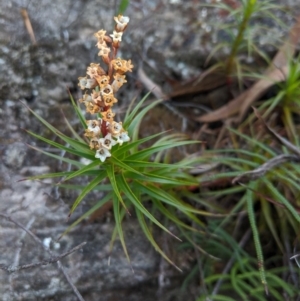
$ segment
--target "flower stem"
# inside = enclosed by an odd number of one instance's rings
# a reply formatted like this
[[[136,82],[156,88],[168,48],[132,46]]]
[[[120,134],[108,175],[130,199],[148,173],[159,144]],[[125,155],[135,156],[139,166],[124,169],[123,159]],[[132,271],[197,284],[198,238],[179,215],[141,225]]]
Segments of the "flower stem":
[[[238,33],[233,43],[230,54],[225,67],[227,75],[231,75],[235,59],[237,53],[244,36],[244,33],[246,29],[250,19],[254,11],[254,8],[256,4],[257,0],[248,0],[244,8],[244,12],[242,22],[240,23]]]

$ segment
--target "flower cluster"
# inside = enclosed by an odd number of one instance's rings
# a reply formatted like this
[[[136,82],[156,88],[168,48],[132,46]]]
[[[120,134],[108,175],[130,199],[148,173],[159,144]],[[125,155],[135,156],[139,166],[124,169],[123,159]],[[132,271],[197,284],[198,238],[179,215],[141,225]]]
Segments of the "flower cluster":
[[[114,32],[110,36],[106,35],[106,30],[101,30],[94,34],[97,39],[97,46],[99,50],[98,56],[101,56],[103,61],[106,66],[105,71],[98,63],[91,63],[86,72],[87,76],[83,77],[79,77],[79,85],[81,89],[92,89],[91,93],[86,92],[80,101],[85,104],[87,113],[97,114],[98,118],[86,121],[87,127],[85,135],[90,141],[90,148],[96,150],[95,157],[104,162],[106,158],[111,156],[110,149],[116,144],[121,144],[130,140],[127,132],[123,129],[122,122],[118,122],[114,121],[115,114],[112,110],[113,105],[118,101],[115,96],[115,94],[123,84],[127,82],[125,72],[131,72],[133,67],[130,60],[127,61],[120,58],[116,58],[117,53],[123,34],[129,22],[129,18],[121,15],[114,17],[116,23]]]

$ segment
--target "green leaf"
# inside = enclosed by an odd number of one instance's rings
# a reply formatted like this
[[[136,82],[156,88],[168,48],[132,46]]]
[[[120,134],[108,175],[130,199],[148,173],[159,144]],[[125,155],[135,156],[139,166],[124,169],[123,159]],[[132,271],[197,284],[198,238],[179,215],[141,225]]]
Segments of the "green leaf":
[[[81,123],[82,126],[85,130],[87,127],[87,126],[85,118],[82,113],[79,106],[77,106],[72,95],[69,90],[69,94],[71,102]]]
[[[91,215],[93,213],[98,209],[102,207],[105,204],[112,199],[112,193],[113,192],[109,193],[99,201],[90,209],[85,213],[82,215],[65,230],[60,236],[60,238],[66,234],[78,224],[84,219]]]
[[[256,251],[258,264],[260,275],[261,281],[265,288],[267,289],[267,283],[264,266],[264,260],[261,243],[260,242],[260,238],[258,229],[256,223],[254,210],[253,206],[253,192],[252,190],[255,190],[254,184],[251,184],[251,190],[248,189],[246,192],[247,209],[249,220],[253,235],[255,249]]]
[[[180,271],[182,270],[173,263],[161,249],[156,242],[153,237],[152,234],[149,229],[144,218],[144,216],[142,212],[136,207],[136,212],[139,223],[143,231],[147,238],[155,249],[155,250],[159,252],[159,253],[163,258],[177,269]]]
[[[68,171],[70,172],[63,172],[51,173],[39,175],[27,177],[18,181],[18,182],[26,180],[36,180],[47,179],[59,177],[64,177],[69,175],[73,173],[73,171]],[[55,185],[57,185],[56,183]]]
[[[148,92],[135,106],[133,110],[131,112],[131,108],[134,106],[134,102],[131,103],[128,110],[127,111],[125,116],[124,121],[123,127],[127,128],[132,122],[132,121],[137,113],[144,103],[148,97],[151,93],[152,92]]]
[[[111,157],[110,158],[110,162],[114,164],[125,171],[128,171],[138,175],[143,176],[141,173],[122,161],[118,159],[116,158],[118,157],[113,156]]]
[[[128,199],[132,202],[136,209],[138,210],[147,217],[154,223],[159,227],[177,239],[179,240],[181,240],[172,233],[158,221],[157,221],[151,213],[144,207],[140,201],[133,192],[128,185],[125,179],[123,174],[119,177],[118,178],[118,183],[120,187],[121,191],[122,189]]]
[[[119,9],[118,13],[120,14],[124,14],[124,13],[128,6],[130,2],[129,0],[121,0],[119,7]]]
[[[154,107],[163,100],[158,100],[156,101],[155,101],[149,105],[148,105],[143,109],[131,120],[130,124],[127,128],[130,135],[134,141],[137,140],[138,135],[139,131],[140,124],[144,116]]]
[[[276,230],[276,225],[274,224],[275,220],[273,215],[271,212],[270,203],[267,201],[263,199],[261,199],[261,203],[262,211],[263,214],[267,224],[278,246],[283,254],[285,253],[284,248]]]
[[[94,189],[107,175],[105,171],[99,171],[99,175],[95,178],[83,189],[81,193],[77,198],[73,204],[69,215],[71,215],[82,200],[86,195]]]
[[[26,132],[42,141],[46,142],[46,143],[55,147],[56,148],[64,150],[69,153],[76,155],[80,157],[86,158],[91,160],[94,159],[94,153],[87,148],[85,152],[78,151],[71,148],[55,142],[51,140],[45,138],[30,131],[26,130]]]
[[[169,164],[170,163],[151,162],[147,161],[129,160],[126,159],[122,161],[124,163],[131,166],[131,167],[135,168],[154,169],[163,169],[167,171],[168,169],[169,171],[173,170],[185,168],[186,169],[192,168],[195,166],[189,166],[187,162],[181,162]]]
[[[81,142],[82,143],[86,143],[84,139],[82,139],[74,129],[70,123],[69,122],[64,113],[62,111],[63,117],[64,115],[64,120],[67,125],[67,126],[77,141]]]
[[[35,117],[49,129],[49,130],[55,134],[57,133],[55,132],[59,132],[58,130],[49,123],[43,118],[36,113],[28,106],[24,103],[21,100],[21,102]]]
[[[163,185],[165,184],[179,186],[184,186],[199,185],[199,183],[196,178],[186,179],[182,179],[174,177],[160,176],[162,175],[155,174],[154,170],[153,173],[147,173],[145,172],[137,174],[133,174],[133,173],[129,171],[127,172],[126,170],[126,177],[131,179],[144,181],[158,183]]]
[[[278,287],[283,289],[285,293],[289,294],[290,297],[294,296],[294,292],[291,285],[273,273],[272,274],[270,270],[267,274],[267,276],[268,282],[272,282],[278,286]]]
[[[155,134],[151,136],[138,140],[134,141],[124,144],[117,149],[116,150],[112,149],[112,155],[119,158],[122,154],[125,154],[131,150],[136,148],[145,142],[146,142],[159,136],[164,134],[166,132],[162,132],[162,133]]]
[[[257,140],[256,139],[243,134],[238,131],[231,128],[228,128],[229,130],[239,136],[248,141],[254,145],[258,146],[260,149],[264,150],[269,154],[272,156],[276,157],[276,153],[269,147],[263,143]]]
[[[88,143],[83,143],[67,136],[58,132],[58,134],[56,131],[56,135],[60,137],[60,138],[71,146],[75,149],[85,152],[89,154],[95,154],[95,152],[91,150],[87,144]]]
[[[111,184],[115,195],[129,215],[130,215],[130,213],[127,208],[124,202],[120,192],[119,189],[115,176],[115,172],[114,167],[113,165],[108,165],[106,169],[108,178],[109,178]]]
[[[172,206],[176,208],[180,211],[186,214],[190,212],[198,214],[210,216],[212,214],[211,213],[193,208],[193,207],[180,201],[168,192],[163,189],[158,188],[151,184],[150,183],[144,184],[138,181],[135,181],[134,184],[140,191],[162,202]]]
[[[155,199],[152,199],[153,204],[155,205],[162,214],[175,223],[178,227],[182,227],[187,229],[190,231],[197,232],[198,230],[186,224],[179,219],[176,215],[172,213],[159,201]]]
[[[56,155],[52,153],[44,151],[38,148],[31,145],[27,144],[27,146],[35,150],[36,151],[40,152],[50,157],[57,159],[59,161],[61,161],[75,166],[79,168],[85,165],[75,160],[69,159],[65,157]]]
[[[199,143],[200,142],[194,141],[180,141],[182,142],[170,143],[169,142],[158,146],[153,146],[142,150],[138,152],[128,156],[126,159],[129,160],[144,160],[154,154],[160,151],[163,151],[172,148],[187,145]]]
[[[121,215],[120,213],[119,202],[119,198],[120,192],[116,193],[116,191],[113,192],[115,192],[113,195],[113,207],[114,215],[116,226],[117,232],[119,236],[119,238],[128,262],[130,262],[130,259],[125,242],[125,241],[121,224],[124,216],[124,214]],[[126,208],[125,204],[124,203],[123,207]]]
[[[81,190],[85,188],[86,186],[87,185],[70,184],[63,184],[59,183],[61,184],[56,184],[60,187],[68,189],[77,190]],[[101,184],[96,186],[93,190],[95,191],[110,192],[113,190],[111,184],[105,184],[101,183]]]
[[[272,183],[272,182],[264,178],[263,180],[272,193],[276,198],[278,200],[283,204],[285,205],[285,206],[290,212],[298,223],[300,223],[300,216],[299,214],[290,202],[284,197]]]
[[[87,175],[87,171],[93,170],[101,164],[100,160],[96,160],[94,161],[93,161],[89,164],[83,167],[77,171],[74,172],[64,179],[63,181],[67,181],[78,176],[83,175],[81,176]]]

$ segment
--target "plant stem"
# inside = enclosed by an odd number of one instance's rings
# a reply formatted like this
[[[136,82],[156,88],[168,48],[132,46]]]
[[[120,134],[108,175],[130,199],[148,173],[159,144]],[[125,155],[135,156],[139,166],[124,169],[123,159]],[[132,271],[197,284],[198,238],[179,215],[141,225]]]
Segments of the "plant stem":
[[[247,204],[247,209],[249,220],[253,235],[254,243],[256,251],[258,263],[258,267],[260,274],[261,281],[265,289],[266,294],[268,295],[268,289],[267,282],[265,274],[264,265],[264,261],[262,249],[260,241],[259,232],[256,224],[253,200],[253,193],[251,190],[247,190],[246,194]],[[251,188],[255,189],[254,185],[250,184]]]
[[[285,125],[285,127],[287,131],[288,137],[289,135],[289,140],[295,142],[293,143],[297,143],[297,138],[296,132],[293,121],[292,115],[290,110],[288,106],[285,105],[283,108],[283,121]]]
[[[248,23],[251,17],[255,7],[257,0],[248,0],[244,8],[244,12],[242,22],[240,23],[238,33],[233,43],[230,54],[227,61],[226,67],[226,71],[227,75],[231,75],[236,55],[240,45],[243,39],[245,30],[246,30]]]

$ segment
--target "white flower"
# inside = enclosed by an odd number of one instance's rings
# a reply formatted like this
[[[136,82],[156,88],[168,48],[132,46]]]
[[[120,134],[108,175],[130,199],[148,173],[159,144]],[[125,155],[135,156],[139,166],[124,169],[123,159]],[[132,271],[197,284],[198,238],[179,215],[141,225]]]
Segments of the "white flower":
[[[123,32],[121,32],[113,31],[113,34],[109,35],[112,37],[114,43],[117,43],[122,41],[122,38]]]
[[[117,139],[116,143],[119,143],[121,145],[124,143],[122,142],[126,142],[130,141],[130,137],[128,136],[128,132],[124,131],[122,132],[117,136],[114,138],[118,138]]]
[[[89,89],[94,88],[97,84],[96,80],[93,78],[91,79],[87,79],[87,81],[85,87],[85,88]]]
[[[116,25],[116,29],[119,31],[124,31],[127,26],[128,23],[130,19],[129,18],[129,17],[124,16],[120,15],[116,17],[114,17],[115,22],[117,23]]]
[[[91,102],[93,100],[92,96],[86,93],[85,93],[83,97],[83,102]]]
[[[79,77],[78,80],[79,80],[78,87],[79,85],[81,89],[84,90],[86,87],[87,81],[87,77]]]
[[[101,94],[102,96],[109,95],[113,94],[113,90],[111,84],[110,86],[109,84],[101,88]]]
[[[122,122],[118,122],[120,123],[113,121],[112,125],[111,123],[110,126],[110,131],[113,137],[117,136],[121,132],[123,128],[122,126]]]
[[[99,141],[100,145],[107,149],[111,149],[111,147],[115,145],[116,143],[117,145],[117,141],[115,141],[112,137],[111,133],[107,134],[104,138],[100,138]]]
[[[78,78],[79,80],[79,84],[78,84],[82,90],[87,88],[88,89],[95,87],[97,83],[95,79],[93,78],[89,79],[86,77],[80,77]]]
[[[104,162],[106,158],[111,156],[111,155],[108,149],[103,146],[99,148],[96,152],[95,158],[98,158],[102,161],[100,162]]]
[[[122,85],[127,82],[125,78],[126,78],[125,75],[123,75],[116,73],[114,76],[114,80],[112,84],[111,85],[113,89],[114,94],[116,92],[117,92]]]
[[[88,129],[89,131],[95,133],[93,134],[98,135],[100,132],[99,121],[95,120],[89,120],[85,123],[87,123]]]

